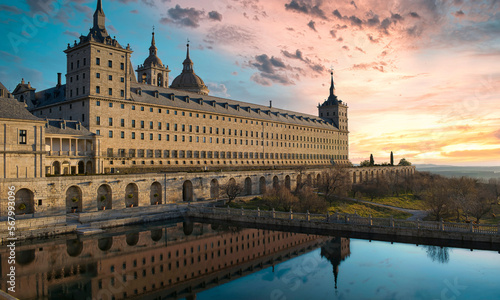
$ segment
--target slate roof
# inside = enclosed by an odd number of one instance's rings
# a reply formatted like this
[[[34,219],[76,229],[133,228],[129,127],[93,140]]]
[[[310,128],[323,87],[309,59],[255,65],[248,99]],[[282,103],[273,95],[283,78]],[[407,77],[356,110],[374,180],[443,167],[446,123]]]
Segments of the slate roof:
[[[170,88],[157,87],[141,83],[131,83],[131,100],[135,102],[156,105],[165,105],[182,109],[188,109],[235,116],[259,119],[265,121],[271,121],[287,123],[291,125],[311,126],[313,127],[332,130],[338,128],[330,121],[313,115],[305,114],[287,110],[244,102],[207,95],[203,95]],[[140,88],[141,94],[136,93]],[[154,95],[158,91],[158,98]]]
[[[65,97],[66,85],[64,84],[59,87],[55,87],[35,93],[35,100],[36,106],[42,106],[49,105],[65,101]]]
[[[17,119],[37,121],[43,121],[43,119],[38,118],[33,115],[28,111],[23,103],[19,102],[15,99],[11,98],[0,98],[0,118],[11,119]]]
[[[59,134],[74,135],[87,136],[91,136],[96,135],[92,133],[77,121],[66,120],[54,119],[47,119],[46,122],[46,134]]]

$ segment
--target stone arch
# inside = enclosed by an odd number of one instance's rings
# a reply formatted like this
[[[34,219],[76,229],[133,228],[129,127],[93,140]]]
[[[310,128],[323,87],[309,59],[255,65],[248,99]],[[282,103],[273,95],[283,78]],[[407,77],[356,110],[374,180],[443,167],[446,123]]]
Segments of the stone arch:
[[[185,202],[189,202],[193,201],[193,185],[191,181],[190,180],[186,180],[183,184],[183,201]]]
[[[28,189],[24,188],[19,190],[15,193],[15,213],[18,214],[23,214],[25,213],[30,214],[34,213],[34,195],[32,191]]]
[[[371,180],[374,180],[374,172],[372,169],[371,174]]]
[[[158,182],[153,182],[150,188],[150,204],[153,205],[162,204],[162,187],[160,183]]]
[[[161,86],[159,87],[163,86],[163,77],[162,73],[158,73],[157,76],[157,86]]]
[[[80,240],[76,239],[71,239],[73,240],[68,240],[66,241],[67,251],[68,255],[72,257],[76,257],[80,255],[83,250],[83,244]]]
[[[368,181],[369,179],[369,172],[367,171],[365,171],[365,181]]]
[[[160,228],[161,229],[157,229],[151,230],[151,239],[156,242],[159,242],[157,241],[161,240],[163,233],[162,234],[162,229]]]
[[[130,183],[126,186],[125,193],[125,206],[127,207],[131,207],[132,204],[134,207],[138,206],[138,188],[136,184],[134,183]]]
[[[217,179],[212,179],[210,183],[210,198],[213,199],[217,199],[219,195],[219,184]]]
[[[266,191],[266,180],[264,176],[261,176],[259,180],[259,192],[260,194],[264,194]]]
[[[278,189],[279,187],[279,178],[276,176],[274,176],[273,179],[273,189]]]
[[[285,188],[288,188],[286,189],[291,190],[291,179],[289,175],[286,175],[285,178]]]
[[[98,248],[102,251],[107,251],[111,249],[113,242],[113,237],[105,237],[107,238],[102,238],[98,239]]]
[[[66,211],[67,213],[74,212],[81,212],[82,210],[82,193],[81,189],[77,186],[72,186],[67,189],[66,194]]]
[[[93,173],[92,163],[91,161],[87,161],[86,166],[85,173],[88,174],[93,174],[94,172]]]
[[[317,174],[316,179],[316,187],[319,187],[321,183],[321,174]]]
[[[353,181],[353,184],[356,184],[357,182],[357,175],[355,171],[353,173],[353,179],[352,177]]]
[[[308,173],[306,183],[308,186],[312,186],[312,176],[313,175],[309,174]]]
[[[85,166],[84,161],[79,161],[77,167],[77,173],[80,174],[84,174],[85,172]]]
[[[186,236],[187,236],[191,235],[194,229],[194,223],[188,220],[184,222],[183,223],[183,231]]]
[[[15,259],[16,263],[23,266],[31,264],[35,259],[35,249],[31,249],[29,250],[25,250],[17,252],[16,251]]]
[[[61,173],[61,165],[59,161],[54,161],[52,164],[52,174],[56,175],[60,175]]]
[[[103,210],[103,208],[108,209],[112,209],[112,190],[110,186],[106,184],[103,184],[98,188],[97,193],[97,204],[98,210]]]
[[[296,180],[296,188],[299,189],[300,189],[300,188],[302,184],[302,175],[298,174],[300,175],[297,175]]]
[[[61,171],[62,171],[61,173],[65,175],[67,175],[71,174],[71,167],[69,162],[68,161],[64,161],[61,166]]]
[[[138,243],[139,239],[139,233],[135,232],[136,233],[130,233],[126,234],[126,241],[127,245],[131,246],[135,246]]]
[[[251,195],[252,193],[252,181],[250,177],[247,177],[245,180],[245,191],[246,195]]]
[[[361,170],[359,173],[359,182],[362,183],[363,181],[363,173]]]

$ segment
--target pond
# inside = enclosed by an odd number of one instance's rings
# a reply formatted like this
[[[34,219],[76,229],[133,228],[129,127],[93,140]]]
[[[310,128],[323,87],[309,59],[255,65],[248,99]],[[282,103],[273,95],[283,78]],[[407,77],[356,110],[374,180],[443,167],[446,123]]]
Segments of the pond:
[[[86,236],[72,235],[18,243],[16,250],[16,292],[14,296],[20,299],[226,299],[267,299],[274,300],[297,299],[499,299],[500,257],[499,252],[398,243],[239,227],[228,224],[208,224],[185,221],[150,225],[116,228],[98,235]],[[0,251],[0,261],[2,270],[1,289],[6,290],[6,281],[8,252],[5,246]]]

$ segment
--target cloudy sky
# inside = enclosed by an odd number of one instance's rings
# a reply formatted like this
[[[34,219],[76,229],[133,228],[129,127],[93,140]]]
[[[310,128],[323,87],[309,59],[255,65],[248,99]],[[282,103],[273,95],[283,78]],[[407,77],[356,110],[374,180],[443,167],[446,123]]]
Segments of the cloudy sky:
[[[171,70],[171,80],[181,72],[186,40],[190,40],[195,71],[205,80],[213,95],[267,105],[271,99],[274,106],[317,115],[317,105],[328,96],[330,69],[334,69],[337,96],[349,104],[350,156],[354,163],[367,159],[372,152],[377,162],[388,161],[390,151],[394,151],[396,160],[404,157],[414,163],[429,163],[463,165],[500,165],[500,0],[403,0],[331,1],[285,0],[281,1],[243,0],[207,1],[181,0],[103,0],[108,30],[123,45],[130,44],[134,52],[132,59],[134,65],[141,64],[147,56],[153,25],[155,29],[159,56]],[[0,46],[0,81],[12,91],[22,77],[39,90],[55,85],[57,72],[65,73],[65,55],[62,51],[81,34],[87,34],[92,24],[92,16],[97,0],[34,0],[12,1],[0,0],[0,34],[3,42]]]

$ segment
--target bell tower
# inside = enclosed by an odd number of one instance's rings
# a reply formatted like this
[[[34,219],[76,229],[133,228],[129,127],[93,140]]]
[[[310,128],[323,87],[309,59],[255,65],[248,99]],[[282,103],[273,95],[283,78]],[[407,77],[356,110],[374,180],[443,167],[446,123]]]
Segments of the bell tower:
[[[157,55],[157,48],[155,44],[155,34],[153,30],[151,45],[149,49],[149,57],[144,61],[143,65],[139,65],[136,71],[137,73],[138,82],[161,87],[168,87],[169,81],[169,70],[168,66],[165,66]]]

